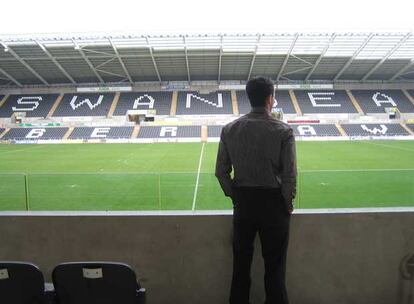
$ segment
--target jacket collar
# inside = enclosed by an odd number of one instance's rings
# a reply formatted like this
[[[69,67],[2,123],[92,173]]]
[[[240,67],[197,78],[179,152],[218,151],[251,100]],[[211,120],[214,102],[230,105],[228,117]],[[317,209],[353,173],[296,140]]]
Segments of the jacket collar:
[[[259,114],[265,114],[270,115],[270,114],[266,108],[264,107],[252,107],[250,113]]]

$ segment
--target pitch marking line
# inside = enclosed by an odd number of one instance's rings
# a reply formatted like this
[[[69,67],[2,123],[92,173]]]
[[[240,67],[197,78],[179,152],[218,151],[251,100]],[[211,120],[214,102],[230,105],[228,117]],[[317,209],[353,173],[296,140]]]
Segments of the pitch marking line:
[[[204,150],[205,142],[203,142],[200,155],[198,168],[197,175],[196,183],[195,188],[193,199],[192,207],[192,211],[195,211],[196,200],[197,196],[199,180],[201,168],[202,161]]]
[[[386,168],[380,169],[373,168],[369,169],[319,169],[311,170],[313,169],[307,170],[301,170],[298,172],[303,173],[314,173],[333,172],[380,172],[385,171],[383,172],[392,171],[414,171],[414,168]]]
[[[375,143],[366,141],[364,141],[364,143],[372,145],[384,147],[392,149],[401,150],[403,151],[414,152],[414,150],[412,149],[395,146],[392,146],[384,144]]]
[[[35,216],[62,217],[97,216],[101,217],[116,216],[176,216],[193,216],[198,215],[202,216],[209,215],[233,215],[233,210],[200,210],[192,212],[193,211],[186,211],[0,211],[0,217],[31,217]],[[296,209],[294,212],[295,215],[311,214],[348,214],[393,213],[414,213],[414,207],[372,207],[370,208],[342,208],[318,209],[320,208],[312,209]]]
[[[34,149],[38,149],[44,147],[41,145],[37,145],[35,146],[22,149],[18,149],[5,151],[1,151],[0,154],[1,155],[9,153],[25,151],[33,150]]]

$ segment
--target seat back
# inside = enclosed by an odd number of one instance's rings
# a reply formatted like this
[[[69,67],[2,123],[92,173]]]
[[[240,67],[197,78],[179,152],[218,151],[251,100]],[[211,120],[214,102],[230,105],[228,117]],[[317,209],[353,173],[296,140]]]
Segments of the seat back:
[[[17,262],[4,262],[0,261],[0,302],[10,304],[44,304],[44,278],[42,273],[37,266],[29,263]]]
[[[58,265],[54,270],[52,276],[56,293],[60,304],[133,304],[137,303],[137,291],[140,287],[137,281],[135,272],[126,264],[117,263],[95,262],[83,262],[79,263],[66,263]]]

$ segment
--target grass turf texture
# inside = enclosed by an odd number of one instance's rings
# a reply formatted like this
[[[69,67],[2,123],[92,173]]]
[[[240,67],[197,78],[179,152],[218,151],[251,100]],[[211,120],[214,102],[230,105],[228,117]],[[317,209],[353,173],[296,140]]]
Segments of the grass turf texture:
[[[166,143],[164,144],[87,144],[65,145],[0,145],[0,210],[53,210],[192,210],[199,161],[202,143]],[[346,141],[342,142],[297,142],[299,177],[297,208],[342,208],[414,206],[414,141]],[[232,209],[231,201],[223,195],[214,174],[217,143],[206,143],[204,149],[195,204],[195,210],[207,210]]]

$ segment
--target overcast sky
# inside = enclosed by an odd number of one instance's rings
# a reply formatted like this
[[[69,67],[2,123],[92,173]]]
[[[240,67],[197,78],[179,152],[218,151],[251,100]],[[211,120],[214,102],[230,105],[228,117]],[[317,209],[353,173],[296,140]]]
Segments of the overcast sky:
[[[0,19],[0,34],[60,33],[75,32],[113,32],[132,31],[138,34],[173,33],[194,33],[207,32],[211,33],[238,32],[320,31],[372,31],[405,31],[414,29],[414,0],[340,0],[314,0],[310,1],[298,0],[269,1],[265,0],[208,0],[202,1],[172,0],[168,1],[152,0],[110,0],[106,1],[68,0],[11,0],[2,1]]]

